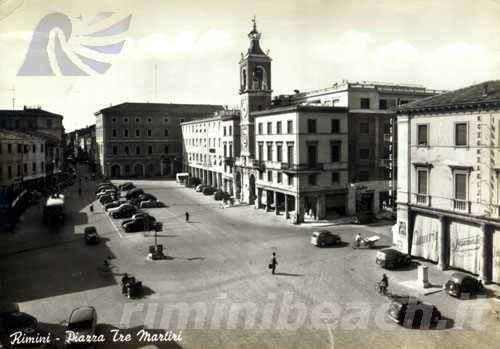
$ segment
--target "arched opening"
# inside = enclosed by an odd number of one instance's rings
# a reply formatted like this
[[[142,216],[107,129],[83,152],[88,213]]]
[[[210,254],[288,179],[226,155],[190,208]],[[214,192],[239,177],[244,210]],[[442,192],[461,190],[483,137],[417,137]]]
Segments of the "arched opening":
[[[121,176],[121,170],[120,165],[116,164],[111,166],[111,177],[113,178],[117,178]]]
[[[249,204],[254,204],[256,195],[255,192],[255,177],[252,173],[249,178]]]
[[[253,75],[253,89],[256,90],[267,90],[267,73],[264,67],[260,65],[258,65],[255,70],[255,71]]]
[[[134,167],[134,176],[137,177],[142,177],[144,174],[144,168],[142,164],[136,164]]]
[[[146,175],[147,177],[151,177],[154,176],[154,168],[153,164],[148,164],[147,168],[146,169]]]
[[[241,89],[244,90],[246,89],[247,83],[247,74],[246,69],[242,69],[241,84]]]

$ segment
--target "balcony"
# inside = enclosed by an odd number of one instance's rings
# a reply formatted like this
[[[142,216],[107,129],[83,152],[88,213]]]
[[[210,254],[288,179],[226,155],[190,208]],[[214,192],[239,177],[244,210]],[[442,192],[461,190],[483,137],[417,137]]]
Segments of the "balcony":
[[[323,164],[321,163],[307,164],[298,164],[282,163],[282,169],[286,171],[287,172],[315,172],[323,170]]]
[[[259,160],[254,160],[256,159],[252,160],[251,165],[254,168],[259,170],[260,171],[264,171],[266,168],[266,164],[267,162]]]
[[[415,194],[415,200],[418,205],[427,206],[431,206],[431,196],[426,194]]]
[[[282,170],[284,166],[282,165],[285,165],[281,162],[277,161],[265,161],[264,165],[266,169],[275,170]]]
[[[234,162],[235,164],[234,158],[230,157],[224,157],[224,164],[230,166],[234,166]]]
[[[453,209],[456,211],[464,212],[469,213],[471,212],[471,202],[466,200],[456,199],[452,199],[453,203]]]

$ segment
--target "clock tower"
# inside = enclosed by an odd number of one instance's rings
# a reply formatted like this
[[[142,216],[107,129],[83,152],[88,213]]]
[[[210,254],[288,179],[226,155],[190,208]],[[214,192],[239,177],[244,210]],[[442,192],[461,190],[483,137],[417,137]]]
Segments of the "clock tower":
[[[263,52],[260,46],[259,42],[261,35],[257,30],[256,21],[255,16],[252,21],[254,26],[248,36],[250,44],[246,54],[241,53],[241,59],[239,63],[240,73],[240,89],[239,91],[241,98],[240,110],[241,114],[241,155],[247,157],[254,158],[255,150],[255,130],[252,112],[267,109],[271,106],[271,59],[268,54]]]

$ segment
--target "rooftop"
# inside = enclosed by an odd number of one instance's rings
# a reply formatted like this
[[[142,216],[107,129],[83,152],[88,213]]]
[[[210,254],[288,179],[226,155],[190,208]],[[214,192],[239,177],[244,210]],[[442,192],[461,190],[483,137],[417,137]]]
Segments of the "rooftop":
[[[34,116],[46,116],[57,117],[62,119],[63,117],[62,115],[49,112],[44,110],[39,107],[30,107],[24,106],[24,109],[20,110],[0,110],[0,116],[19,116],[23,117]]]
[[[265,116],[275,114],[285,113],[290,112],[312,112],[335,113],[348,113],[348,107],[338,107],[314,105],[304,105],[297,104],[291,105],[277,107],[273,107],[273,108],[260,111],[255,111],[251,114],[256,117]]]
[[[459,109],[463,109],[493,107],[500,107],[500,80],[491,80],[456,90],[425,98],[403,105],[398,108],[399,113],[412,111],[417,112],[442,110]]]
[[[120,104],[102,109],[95,113],[95,115],[108,112],[115,113],[135,113],[133,112],[141,113],[172,112],[195,113],[209,113],[211,114],[216,111],[224,109],[222,105],[193,104],[184,104],[162,103],[141,103],[125,102]]]

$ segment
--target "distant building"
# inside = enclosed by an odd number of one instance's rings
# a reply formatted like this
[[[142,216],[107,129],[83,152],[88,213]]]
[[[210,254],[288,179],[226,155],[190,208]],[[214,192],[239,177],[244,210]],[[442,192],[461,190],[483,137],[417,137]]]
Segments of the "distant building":
[[[194,120],[185,122],[181,124],[184,149],[183,159],[184,161],[184,171],[189,172],[192,178],[199,178],[202,182],[233,195],[234,191],[233,173],[234,167],[234,157],[239,156],[240,145],[239,132],[240,115],[238,110],[222,110],[215,113],[214,117]]]
[[[66,156],[71,155],[77,160],[96,161],[96,129],[95,124],[81,129],[75,130],[66,134]]]
[[[393,231],[393,241],[401,250],[435,262],[443,269],[450,267],[464,270],[480,276],[484,282],[493,281],[500,284],[500,155],[498,151],[500,144],[500,81],[490,81],[411,103],[400,107],[398,113],[398,164],[397,223]]]
[[[222,106],[212,105],[179,104],[141,103],[131,103],[127,102],[103,109],[95,113],[96,119],[96,157],[98,165],[98,169],[104,176],[116,178],[121,177],[140,177],[173,176],[178,172],[182,171],[182,140],[180,124],[187,121],[210,116],[216,111],[223,110]]]
[[[24,107],[24,110],[0,110],[0,129],[4,130],[19,131],[23,133],[27,133],[39,138],[45,139],[45,149],[44,153],[45,159],[44,163],[45,165],[46,183],[51,184],[55,184],[63,166],[64,128],[62,122],[64,116],[52,113],[44,110],[39,107],[34,108]]]
[[[14,221],[20,210],[17,207],[20,198],[29,190],[39,190],[45,187],[46,183],[46,142],[45,138],[36,136],[18,131],[6,130],[0,130],[0,230],[4,230],[6,226]]]

